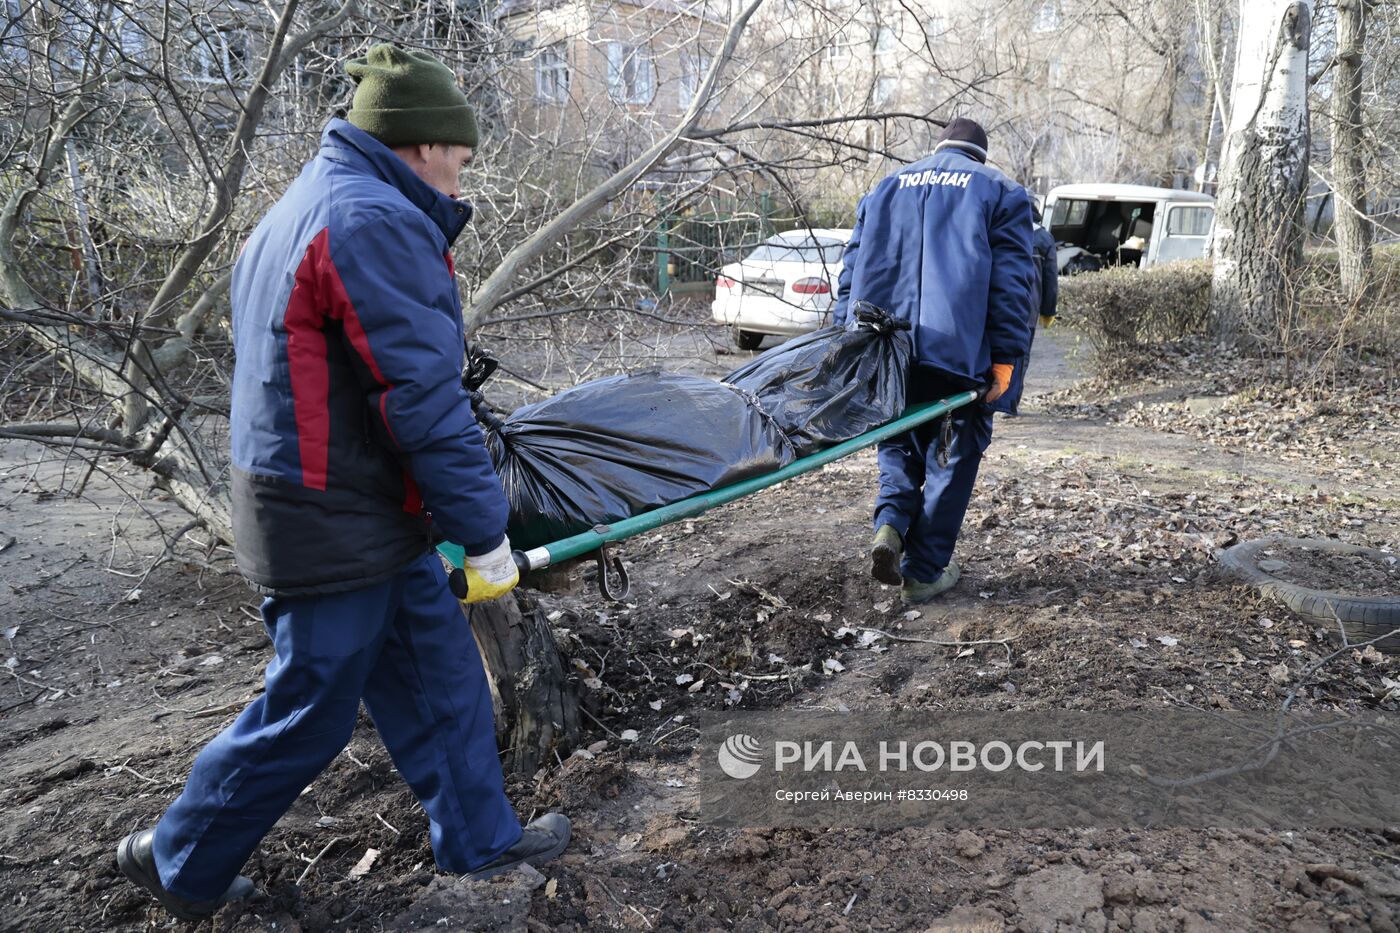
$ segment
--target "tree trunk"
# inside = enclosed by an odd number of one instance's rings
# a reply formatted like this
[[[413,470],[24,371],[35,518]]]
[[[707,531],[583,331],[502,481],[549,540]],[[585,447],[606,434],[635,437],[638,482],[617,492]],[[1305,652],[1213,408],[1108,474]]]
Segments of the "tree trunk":
[[[1207,107],[1206,116],[1196,169],[1199,175],[1196,179],[1196,190],[1204,193],[1212,182],[1210,168],[1210,155],[1214,136],[1217,87],[1214,79],[1208,76]]]
[[[1231,113],[1223,152],[1214,241],[1211,310],[1219,338],[1251,349],[1276,344],[1297,298],[1292,285],[1301,266],[1309,139],[1307,72],[1311,11],[1309,0],[1242,0]]]
[[[1335,201],[1335,228],[1340,257],[1340,271],[1343,294],[1349,303],[1364,297],[1369,287],[1371,264],[1371,226],[1367,215],[1365,174],[1362,157],[1362,61],[1368,6],[1367,0],[1337,0],[1337,46],[1332,105],[1332,147]]]
[[[1226,14],[1221,10],[1213,14],[1205,14],[1213,18],[1202,22],[1202,37],[1204,44],[1201,50],[1206,60],[1207,104],[1199,160],[1200,175],[1195,190],[1214,194],[1218,177],[1218,158],[1212,158],[1218,138],[1225,131],[1226,111],[1228,107],[1225,88],[1221,86],[1222,22]]]
[[[544,615],[529,597],[513,596],[475,605],[470,610],[471,623],[492,688],[496,711],[497,739],[504,753],[503,764],[507,771],[531,775],[556,752],[566,753],[579,737],[579,707],[577,694],[567,679],[561,655]]]
[[[1165,76],[1165,85],[1162,90],[1165,99],[1160,121],[1160,138],[1163,142],[1162,151],[1163,160],[1160,175],[1162,186],[1170,188],[1175,187],[1176,177],[1179,166],[1174,127],[1176,112],[1175,107],[1180,77],[1181,61],[1180,50],[1173,44],[1171,51],[1171,57],[1167,64],[1167,72]]]

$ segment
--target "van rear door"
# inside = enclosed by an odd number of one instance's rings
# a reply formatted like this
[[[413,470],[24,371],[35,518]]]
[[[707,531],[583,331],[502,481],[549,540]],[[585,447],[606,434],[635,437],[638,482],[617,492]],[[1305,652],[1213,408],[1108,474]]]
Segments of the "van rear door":
[[[1185,204],[1169,204],[1164,234],[1158,247],[1155,264],[1163,264],[1175,261],[1200,258],[1205,255],[1214,220],[1214,207],[1208,204],[1189,203]]]

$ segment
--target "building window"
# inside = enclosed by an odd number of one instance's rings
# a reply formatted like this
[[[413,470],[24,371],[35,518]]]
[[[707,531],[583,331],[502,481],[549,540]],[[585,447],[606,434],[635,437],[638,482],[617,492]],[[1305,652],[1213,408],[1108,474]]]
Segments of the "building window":
[[[249,77],[249,53],[247,31],[237,27],[205,29],[189,38],[187,77],[194,81],[240,83]]]
[[[1032,31],[1039,33],[1054,31],[1060,28],[1061,22],[1061,15],[1058,0],[1044,0],[1036,11],[1032,26]]]
[[[894,29],[888,26],[880,26],[876,34],[875,48],[876,54],[892,54],[898,47],[898,38]]]
[[[538,100],[558,103],[566,101],[569,96],[570,77],[567,60],[567,42],[561,41],[540,48],[535,59],[535,92]]]
[[[688,107],[695,97],[705,76],[709,71],[713,61],[712,57],[704,54],[684,55],[682,62],[682,69],[679,102],[682,107]]]
[[[997,38],[997,28],[996,19],[987,10],[981,10],[976,15],[976,29],[978,41],[984,43],[994,43]]]
[[[5,0],[6,22],[0,35],[0,57],[7,61],[24,62],[28,60],[28,50],[25,17],[26,10],[20,0]]]
[[[881,76],[876,79],[873,97],[873,102],[877,107],[885,105],[893,98],[897,89],[898,79],[892,76]]]
[[[654,95],[654,70],[649,50],[620,42],[611,42],[607,44],[609,94],[613,100],[626,103],[649,103]]]
[[[146,51],[148,35],[145,27],[127,11],[116,8],[113,15],[113,25],[117,32],[117,44],[121,54],[129,58],[139,57]]]

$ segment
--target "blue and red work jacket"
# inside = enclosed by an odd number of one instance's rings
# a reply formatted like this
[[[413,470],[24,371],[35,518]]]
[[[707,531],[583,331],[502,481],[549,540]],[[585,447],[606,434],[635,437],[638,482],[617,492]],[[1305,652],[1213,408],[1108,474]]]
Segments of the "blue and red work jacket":
[[[460,299],[448,250],[470,218],[471,206],[435,191],[379,140],[339,118],[326,127],[318,154],[253,231],[235,266],[231,291],[236,358],[231,411],[232,489],[236,560],[242,572],[263,592],[286,596],[335,592],[372,585],[392,576],[431,547],[431,524],[472,553],[488,552],[503,540],[507,504],[460,379],[464,346]]]

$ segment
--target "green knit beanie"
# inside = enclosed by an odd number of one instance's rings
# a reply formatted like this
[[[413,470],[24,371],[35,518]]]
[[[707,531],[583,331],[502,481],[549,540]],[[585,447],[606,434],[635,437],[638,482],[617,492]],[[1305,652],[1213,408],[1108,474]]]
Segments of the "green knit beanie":
[[[435,143],[454,143],[475,148],[478,143],[478,133],[473,112],[465,96],[458,87],[453,72],[439,60],[427,53],[402,49],[389,44],[380,44],[370,49],[365,58],[352,60],[346,64],[346,71],[357,83],[351,110],[347,114],[348,121],[372,135],[389,147]]]

